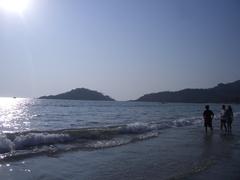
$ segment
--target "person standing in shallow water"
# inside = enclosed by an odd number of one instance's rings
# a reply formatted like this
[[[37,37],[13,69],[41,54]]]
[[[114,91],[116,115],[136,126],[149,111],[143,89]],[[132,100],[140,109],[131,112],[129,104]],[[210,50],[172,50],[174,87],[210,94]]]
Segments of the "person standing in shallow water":
[[[220,127],[222,131],[224,126],[225,132],[227,132],[226,122],[227,120],[227,114],[225,105],[222,105],[222,109],[220,113]]]
[[[227,125],[227,129],[228,133],[231,133],[232,128],[233,114],[232,107],[229,105],[227,110],[226,111],[227,121],[226,119]]]
[[[214,113],[209,109],[209,105],[206,105],[205,108],[206,109],[203,113],[204,122],[205,130],[206,134],[207,132],[207,131],[208,126],[211,130],[212,131],[213,131],[212,122],[212,121],[214,117]]]

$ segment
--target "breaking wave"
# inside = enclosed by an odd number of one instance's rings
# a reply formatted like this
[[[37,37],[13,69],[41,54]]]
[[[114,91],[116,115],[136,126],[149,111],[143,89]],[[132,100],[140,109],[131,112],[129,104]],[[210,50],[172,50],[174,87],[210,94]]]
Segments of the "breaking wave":
[[[180,119],[172,121],[163,121],[160,123],[142,123],[138,122],[124,125],[113,126],[94,128],[65,129],[60,130],[44,131],[31,131],[12,133],[6,133],[0,134],[0,159],[15,159],[19,157],[26,157],[40,154],[44,153],[49,154],[60,152],[65,152],[71,150],[76,150],[80,149],[87,150],[91,150],[95,149],[113,147],[122,145],[151,138],[155,137],[159,135],[160,130],[173,127],[179,127],[192,125],[201,122],[201,118],[194,117],[192,118],[184,119]]]

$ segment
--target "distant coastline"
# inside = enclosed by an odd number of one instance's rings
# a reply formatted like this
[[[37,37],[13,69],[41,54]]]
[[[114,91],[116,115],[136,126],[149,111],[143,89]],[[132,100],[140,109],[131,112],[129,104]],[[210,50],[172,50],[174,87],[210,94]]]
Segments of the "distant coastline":
[[[173,103],[240,103],[240,80],[234,82],[223,84],[225,83],[221,83],[216,86],[212,88],[204,89],[185,89],[178,91],[167,91],[154,93],[146,94],[135,100],[128,100],[132,102],[138,101],[143,102],[150,102]],[[70,91],[61,94],[45,96],[39,97],[39,99],[57,99],[78,100],[82,100],[105,101],[115,101],[114,99],[97,91],[91,90],[84,88],[77,88]]]
[[[206,89],[185,89],[178,91],[173,92],[169,91],[155,93],[147,94],[137,99],[136,101],[149,102],[158,102],[167,103],[171,102],[176,103],[240,103],[240,80],[234,82],[225,84],[221,83],[216,86],[212,88]]]

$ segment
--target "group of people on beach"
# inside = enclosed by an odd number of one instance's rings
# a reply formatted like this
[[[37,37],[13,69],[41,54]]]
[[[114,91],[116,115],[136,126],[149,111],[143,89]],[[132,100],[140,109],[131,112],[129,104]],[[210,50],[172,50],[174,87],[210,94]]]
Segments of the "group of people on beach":
[[[233,115],[233,111],[231,106],[230,105],[226,108],[225,104],[224,106],[223,104],[222,107],[220,114],[220,127],[221,131],[225,130],[225,133],[231,133],[232,129]],[[213,131],[212,121],[214,117],[214,114],[210,109],[209,105],[206,105],[205,107],[205,111],[203,113],[204,124],[206,133],[207,133],[207,129],[208,127]]]

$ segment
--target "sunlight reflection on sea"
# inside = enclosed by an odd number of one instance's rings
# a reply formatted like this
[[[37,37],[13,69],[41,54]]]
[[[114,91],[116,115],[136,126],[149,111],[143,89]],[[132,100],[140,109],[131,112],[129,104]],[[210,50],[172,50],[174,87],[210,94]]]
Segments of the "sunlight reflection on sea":
[[[0,128],[2,133],[18,131],[24,130],[28,130],[31,124],[30,122],[30,118],[31,116],[28,111],[28,105],[33,102],[31,102],[30,99],[16,98],[0,98]]]

